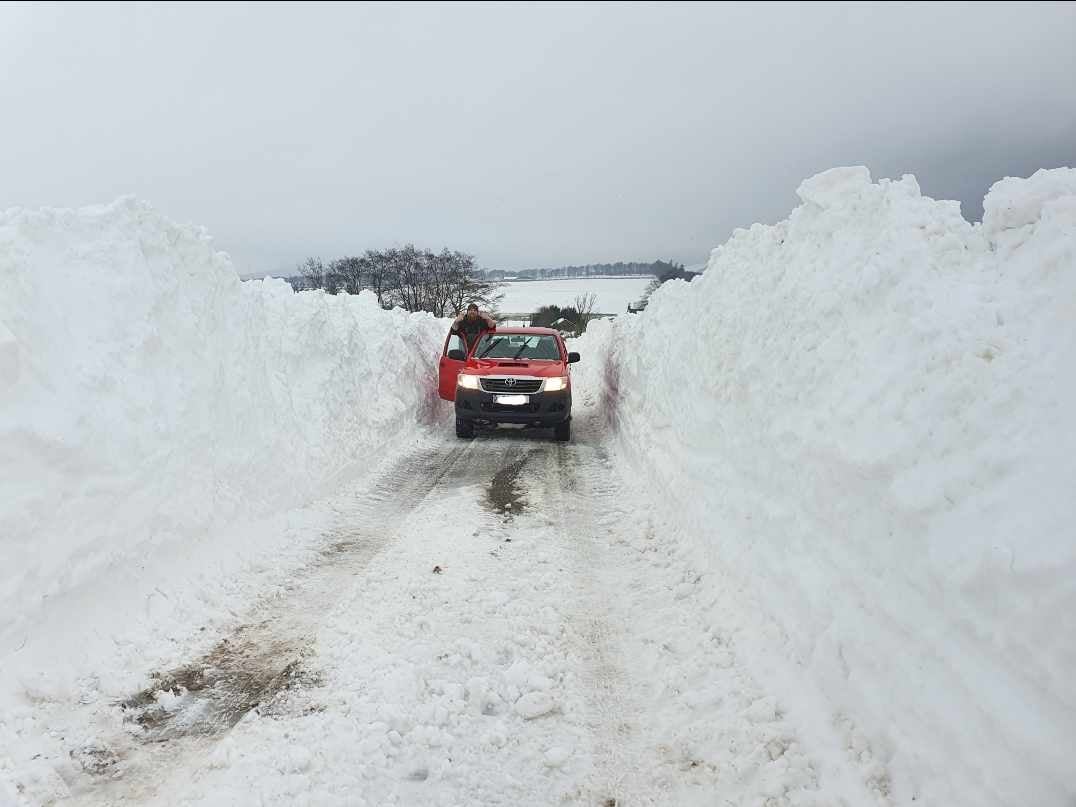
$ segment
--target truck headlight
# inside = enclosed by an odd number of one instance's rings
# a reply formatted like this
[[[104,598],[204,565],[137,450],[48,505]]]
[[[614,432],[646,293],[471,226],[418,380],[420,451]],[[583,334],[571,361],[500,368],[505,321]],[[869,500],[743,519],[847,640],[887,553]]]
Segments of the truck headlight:
[[[479,381],[478,376],[470,374],[459,373],[457,383],[460,388],[476,390],[479,389]]]
[[[545,384],[544,391],[548,392],[564,390],[568,384],[568,376],[562,377],[554,377],[546,379]]]

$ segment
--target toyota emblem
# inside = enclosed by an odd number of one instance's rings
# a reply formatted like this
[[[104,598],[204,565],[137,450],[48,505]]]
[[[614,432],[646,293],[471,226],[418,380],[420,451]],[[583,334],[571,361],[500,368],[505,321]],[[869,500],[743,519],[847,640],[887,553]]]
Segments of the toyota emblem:
[[[514,386],[516,382],[514,378],[509,377],[505,381],[505,385],[509,387],[510,387]]]

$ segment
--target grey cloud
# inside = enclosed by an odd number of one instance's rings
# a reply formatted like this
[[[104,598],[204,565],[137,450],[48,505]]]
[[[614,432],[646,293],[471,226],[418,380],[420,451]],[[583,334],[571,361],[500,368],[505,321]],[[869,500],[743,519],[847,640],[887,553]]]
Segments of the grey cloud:
[[[788,215],[800,179],[834,165],[866,164],[876,177],[916,173],[925,194],[962,200],[966,216],[979,216],[981,197],[992,180],[1076,161],[1076,4],[577,4],[558,5],[221,5],[125,5],[5,6],[0,9],[0,177],[0,205],[83,205],[134,192],[179,220],[205,223],[243,271],[279,271],[311,253],[325,256],[406,241],[473,251],[484,265],[506,268],[666,256],[697,263],[735,227]]]

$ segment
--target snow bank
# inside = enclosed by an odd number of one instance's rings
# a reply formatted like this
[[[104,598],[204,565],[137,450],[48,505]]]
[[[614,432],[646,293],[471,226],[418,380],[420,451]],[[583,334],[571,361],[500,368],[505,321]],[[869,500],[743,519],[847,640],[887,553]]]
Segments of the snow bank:
[[[143,566],[152,556],[200,536],[223,534],[229,525],[307,502],[376,456],[379,448],[434,410],[435,358],[445,326],[430,316],[381,311],[372,296],[334,297],[312,292],[295,295],[283,281],[240,282],[229,261],[200,229],[175,225],[143,203],[127,198],[110,205],[76,210],[13,210],[0,214],[0,614],[0,638],[10,637],[40,604],[123,564]]]
[[[896,804],[1068,805],[1076,796],[1071,755],[1076,742],[1076,506],[1076,373],[1076,170],[1058,169],[997,183],[986,198],[983,225],[967,224],[955,203],[924,198],[913,177],[873,183],[864,168],[841,168],[808,179],[797,191],[803,202],[785,222],[738,231],[713,254],[701,278],[664,284],[644,314],[593,324],[581,346],[583,382],[602,385],[622,456],[642,469],[662,523],[708,573],[717,621],[738,623],[740,648],[751,648],[790,708],[811,710],[804,685],[820,690],[829,709],[819,720],[846,737],[849,752],[873,763],[865,775]]]

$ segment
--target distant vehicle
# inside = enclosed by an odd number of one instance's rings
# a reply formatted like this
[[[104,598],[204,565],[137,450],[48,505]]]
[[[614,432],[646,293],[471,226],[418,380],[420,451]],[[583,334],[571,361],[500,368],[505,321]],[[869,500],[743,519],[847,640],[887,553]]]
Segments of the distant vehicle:
[[[644,299],[633,303],[629,303],[627,307],[627,313],[639,313],[647,307],[648,300]]]
[[[560,317],[549,324],[560,333],[562,337],[574,337],[578,326],[576,323],[571,321],[564,317]]]
[[[465,343],[458,335],[448,334],[439,366],[439,394],[442,399],[454,401],[456,433],[459,438],[473,438],[476,427],[495,427],[500,424],[520,424],[526,427],[551,429],[557,441],[570,441],[572,393],[569,364],[580,361],[579,353],[568,351],[563,338],[557,331],[549,328],[514,327],[485,332],[468,355]]]

